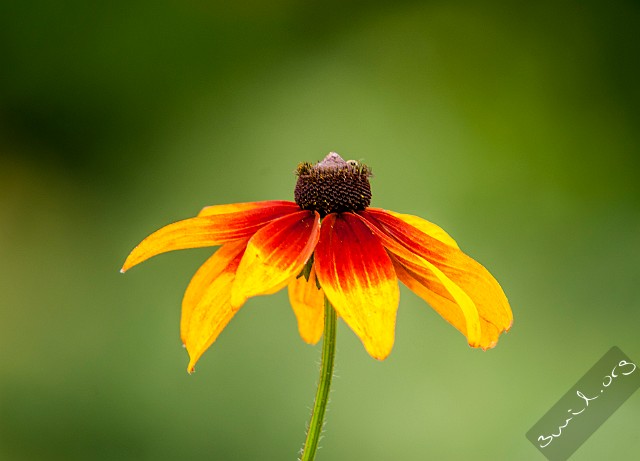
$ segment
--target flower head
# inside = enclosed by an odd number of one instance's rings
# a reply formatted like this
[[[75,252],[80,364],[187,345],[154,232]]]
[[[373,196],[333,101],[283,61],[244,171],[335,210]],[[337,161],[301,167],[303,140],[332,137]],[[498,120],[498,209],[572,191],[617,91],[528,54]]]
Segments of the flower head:
[[[360,162],[343,160],[337,153],[331,153],[316,165],[303,163],[298,166],[294,201],[267,201],[211,206],[203,209],[197,216],[165,226],[147,237],[130,254],[123,265],[122,272],[151,257],[171,250],[222,245],[200,268],[190,282],[182,301],[181,338],[190,356],[189,371],[193,371],[196,362],[217,337],[248,298],[277,292],[286,286],[302,340],[315,344],[323,334],[323,302],[325,295],[338,314],[360,339],[370,356],[381,360],[387,357],[393,346],[399,296],[398,279],[426,301],[446,320],[465,335],[470,346],[485,349],[495,346],[500,334],[512,325],[512,313],[505,295],[495,278],[481,265],[461,251],[455,241],[441,228],[419,217],[371,207],[370,169]]]

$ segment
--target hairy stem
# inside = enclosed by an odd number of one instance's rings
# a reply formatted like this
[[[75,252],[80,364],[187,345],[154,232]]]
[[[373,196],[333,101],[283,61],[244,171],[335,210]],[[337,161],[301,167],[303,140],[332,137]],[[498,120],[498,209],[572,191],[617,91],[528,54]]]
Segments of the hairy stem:
[[[325,295],[324,304],[324,332],[320,376],[313,409],[305,443],[300,461],[313,461],[317,452],[318,444],[323,429],[325,412],[328,402],[330,388],[333,375],[336,341],[337,319],[336,313]]]

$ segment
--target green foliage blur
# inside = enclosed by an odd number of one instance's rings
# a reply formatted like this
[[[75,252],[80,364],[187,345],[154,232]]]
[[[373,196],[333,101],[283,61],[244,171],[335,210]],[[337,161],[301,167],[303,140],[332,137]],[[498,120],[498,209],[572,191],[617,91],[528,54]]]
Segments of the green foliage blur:
[[[249,300],[189,377],[178,333],[180,301],[188,280],[212,249],[182,251],[159,256],[121,276],[118,271],[127,254],[142,238],[165,224],[194,215],[204,205],[271,199],[292,199],[297,162],[319,160],[332,150],[373,167],[373,205],[421,216],[441,225],[500,281],[513,306],[515,325],[490,352],[471,350],[463,337],[411,292],[402,287],[395,348],[384,363],[371,359],[353,333],[339,323],[337,369],[319,460],[538,460],[543,458],[525,438],[526,431],[613,345],[640,361],[640,39],[640,6],[634,1],[503,2],[335,1],[150,2],[6,1],[0,7],[0,460],[294,460],[302,444],[316,386],[320,347],[302,343],[285,292]],[[573,455],[576,460],[633,459],[640,453],[637,433],[640,397],[637,392]]]

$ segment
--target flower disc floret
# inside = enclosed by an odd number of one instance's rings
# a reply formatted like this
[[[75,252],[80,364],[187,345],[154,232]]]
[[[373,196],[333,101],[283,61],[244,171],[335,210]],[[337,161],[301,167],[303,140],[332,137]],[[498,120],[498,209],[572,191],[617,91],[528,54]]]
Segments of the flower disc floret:
[[[294,192],[295,201],[302,209],[317,211],[322,217],[335,212],[352,212],[364,210],[371,204],[371,192],[369,180],[371,173],[370,168],[363,164],[353,160],[345,161],[336,153],[332,152],[322,161],[314,165],[310,163],[301,163],[297,169],[298,180]]]

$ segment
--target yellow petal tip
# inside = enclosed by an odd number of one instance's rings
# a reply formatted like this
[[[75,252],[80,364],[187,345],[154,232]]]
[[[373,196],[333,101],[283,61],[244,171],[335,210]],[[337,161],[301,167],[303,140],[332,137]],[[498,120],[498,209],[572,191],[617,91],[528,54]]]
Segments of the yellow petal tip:
[[[121,273],[125,273],[127,271],[136,264],[132,264],[130,261],[130,258],[127,258],[124,263],[120,270]]]
[[[371,357],[378,361],[382,362],[383,361],[387,358],[389,354],[386,354],[384,355],[373,356],[373,354]]]
[[[231,295],[230,303],[231,307],[235,310],[239,309],[247,300],[248,298],[242,294],[239,293],[235,291],[233,291]]]
[[[497,340],[493,340],[488,346],[483,346],[481,347],[483,351],[488,351],[486,350],[492,349],[496,346],[498,341]]]
[[[365,349],[372,358],[379,361],[383,361],[389,356],[391,352],[392,346],[382,349],[383,348],[372,350],[371,350],[365,346]]]

